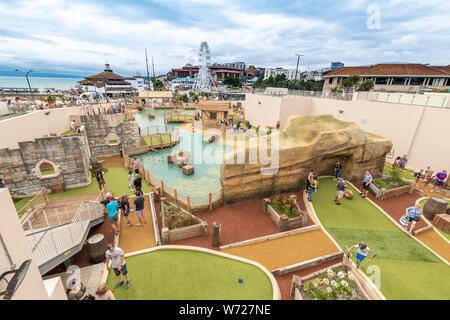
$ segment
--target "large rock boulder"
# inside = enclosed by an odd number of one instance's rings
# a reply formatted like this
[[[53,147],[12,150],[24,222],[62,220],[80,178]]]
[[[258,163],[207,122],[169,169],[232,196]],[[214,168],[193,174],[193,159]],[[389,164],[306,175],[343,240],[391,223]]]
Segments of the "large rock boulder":
[[[447,201],[441,198],[437,197],[430,197],[425,204],[423,208],[423,214],[427,219],[432,220],[436,214],[445,214],[447,213],[447,209],[448,203]]]
[[[342,165],[341,176],[349,180],[361,179],[367,169],[375,173],[383,170],[386,155],[392,148],[391,139],[364,132],[356,123],[337,120],[331,114],[313,117],[295,116],[289,117],[283,130],[272,134],[267,138],[267,142],[262,138],[250,138],[247,144],[241,145],[234,150],[226,154],[221,169],[221,179],[224,195],[224,202],[231,203],[245,201],[250,199],[270,197],[277,194],[295,192],[303,189],[309,169],[315,169],[319,175],[333,175],[336,161],[340,161]],[[262,150],[266,145],[268,150]]]

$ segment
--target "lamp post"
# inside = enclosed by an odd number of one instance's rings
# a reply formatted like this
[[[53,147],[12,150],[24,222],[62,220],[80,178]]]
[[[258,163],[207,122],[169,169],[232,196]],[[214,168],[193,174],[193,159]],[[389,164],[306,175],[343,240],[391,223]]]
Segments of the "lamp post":
[[[26,78],[30,92],[33,102],[34,107],[36,110],[36,105],[33,93],[31,87],[30,82],[28,76],[30,72],[37,72],[34,70],[30,70],[26,73],[23,72],[17,69],[16,69],[12,71],[17,72],[18,72],[23,74]]]
[[[304,55],[302,54],[296,54],[298,53],[294,54],[295,55],[298,57],[297,60],[297,65],[295,74],[294,81],[298,80],[297,79],[297,75],[299,62],[300,57]]]

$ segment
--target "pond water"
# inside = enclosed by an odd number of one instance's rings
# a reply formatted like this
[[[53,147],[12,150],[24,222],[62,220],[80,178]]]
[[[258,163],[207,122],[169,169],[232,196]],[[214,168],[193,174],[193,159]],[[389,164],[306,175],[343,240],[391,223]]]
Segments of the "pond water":
[[[159,153],[151,152],[138,156],[141,162],[151,175],[164,181],[164,184],[172,189],[176,188],[178,196],[190,196],[193,204],[207,201],[209,193],[213,193],[213,199],[219,196],[221,187],[220,178],[220,165],[223,156],[230,148],[222,145],[204,143],[202,134],[195,133],[182,129],[179,124],[167,124],[167,126],[175,129],[179,129],[180,143],[172,148],[167,148],[163,150],[158,150]],[[164,113],[170,109],[160,109],[158,110],[146,111],[135,113],[135,118],[139,125],[143,134],[149,128],[150,133],[154,133],[157,125],[161,133],[164,124]],[[181,150],[188,150],[191,155],[191,163],[194,167],[194,174],[189,176],[183,174],[182,169],[173,164],[167,164],[167,154],[175,152]],[[150,112],[156,116],[152,119],[146,115]]]

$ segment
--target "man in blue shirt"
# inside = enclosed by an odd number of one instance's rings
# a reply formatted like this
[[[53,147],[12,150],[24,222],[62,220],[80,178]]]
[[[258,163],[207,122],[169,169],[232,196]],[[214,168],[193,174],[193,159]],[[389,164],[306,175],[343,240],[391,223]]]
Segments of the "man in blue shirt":
[[[413,234],[413,230],[416,224],[416,223],[420,221],[420,215],[421,215],[423,211],[419,203],[418,203],[414,206],[412,206],[406,209],[406,214],[408,218],[408,223],[405,227],[406,230]],[[410,222],[411,224],[411,226],[409,230],[408,230],[408,226]]]
[[[360,195],[364,198],[366,198],[367,197],[370,183],[372,183],[372,176],[369,171],[366,171],[365,177],[364,178],[362,182],[362,189]]]
[[[116,199],[115,200],[113,195],[110,195],[109,198],[110,202],[106,205],[106,211],[108,215],[108,223],[112,225],[111,226],[113,230],[115,235],[118,235],[119,231],[119,227],[118,210],[118,203]]]

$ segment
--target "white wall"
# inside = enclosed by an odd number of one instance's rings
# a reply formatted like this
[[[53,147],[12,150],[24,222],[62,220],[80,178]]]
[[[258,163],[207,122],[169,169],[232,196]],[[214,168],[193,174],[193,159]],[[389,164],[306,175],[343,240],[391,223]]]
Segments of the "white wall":
[[[33,259],[31,264],[22,283],[17,290],[13,298],[15,300],[48,300],[48,295],[37,267],[32,253],[30,244],[25,236],[21,226],[12,200],[9,193],[8,189],[4,188],[0,190],[0,203],[2,207],[0,211],[0,232],[14,264],[18,267],[25,261],[29,259]],[[0,273],[11,270],[5,251],[0,243]],[[0,291],[4,291],[7,283],[3,280],[0,284]],[[8,275],[8,279],[12,278]]]
[[[341,120],[354,122],[360,126],[363,130],[391,138],[393,143],[394,157],[408,154],[408,166],[418,169],[431,166],[433,170],[450,169],[450,109],[393,103],[358,100],[346,101],[296,96],[277,97],[253,94],[246,94],[245,109],[245,114],[252,124],[264,126],[274,124],[279,118],[282,129],[289,115],[318,116],[316,115],[330,114]],[[339,110],[344,110],[343,114],[339,114]]]
[[[7,107],[7,102],[5,101],[0,101],[0,115],[4,115],[9,113],[9,111]]]
[[[70,129],[70,115],[77,115],[81,114],[81,107],[70,107],[66,108],[60,108],[44,110],[41,110],[7,119],[0,121],[0,148],[18,148],[18,142],[25,141],[30,141],[44,136],[54,132],[55,133],[60,134]]]

